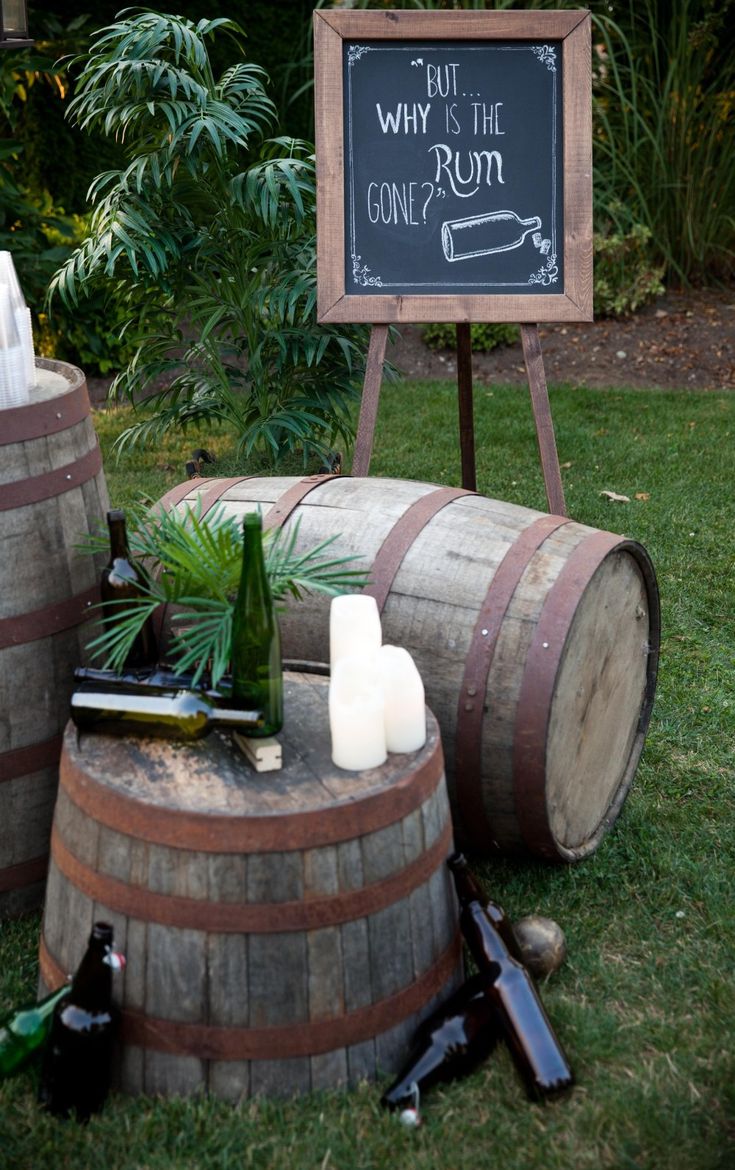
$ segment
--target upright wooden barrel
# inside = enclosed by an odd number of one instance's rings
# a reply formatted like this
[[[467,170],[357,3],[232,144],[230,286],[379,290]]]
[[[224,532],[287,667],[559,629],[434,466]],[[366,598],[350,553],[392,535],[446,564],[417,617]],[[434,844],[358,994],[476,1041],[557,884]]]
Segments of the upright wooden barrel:
[[[0,727],[0,916],[28,910],[42,899],[63,729],[67,721],[73,669],[82,659],[88,635],[82,625],[97,595],[97,566],[75,546],[103,523],[108,503],[100,450],[92,423],[86,383],[82,371],[63,362],[37,361],[38,380],[28,405],[0,411]]]
[[[428,742],[417,754],[391,755],[382,767],[361,773],[347,773],[331,764],[326,679],[286,676],[282,770],[256,775],[227,735],[216,733],[192,746],[178,744],[67,733],[62,756],[40,956],[44,988],[54,987],[78,962],[94,919],[110,920],[128,965],[116,982],[122,1009],[121,1087],[127,1092],[181,1095],[204,1091],[232,1100],[258,1094],[279,1096],[351,1083],[395,1070],[404,1059],[418,1020],[457,985],[463,974],[456,904],[446,860],[453,844],[439,730],[430,712]]]
[[[637,767],[653,704],[660,637],[658,594],[651,558],[639,543],[574,522],[457,489],[394,479],[311,477],[304,480],[281,478],[212,479],[181,484],[163,499],[167,508],[200,502],[205,512],[220,502],[232,517],[261,506],[266,525],[299,523],[298,549],[334,536],[331,553],[357,555],[371,576],[369,588],[382,611],[384,641],[405,646],[415,659],[424,680],[428,702],[440,722],[455,826],[462,839],[480,850],[494,848],[568,862],[590,855],[618,816]],[[290,605],[282,621],[284,654],[294,659],[327,660],[329,599],[316,597]]]

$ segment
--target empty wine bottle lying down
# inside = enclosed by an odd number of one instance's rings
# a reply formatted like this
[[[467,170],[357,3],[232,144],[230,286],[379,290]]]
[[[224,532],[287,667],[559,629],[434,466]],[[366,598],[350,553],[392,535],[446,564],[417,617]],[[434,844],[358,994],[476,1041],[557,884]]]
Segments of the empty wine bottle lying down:
[[[479,971],[461,986],[418,1030],[413,1051],[404,1069],[382,1097],[382,1104],[401,1113],[402,1120],[408,1125],[418,1125],[420,1096],[434,1084],[468,1075],[491,1053],[500,1037],[505,1041],[530,1098],[539,1099],[559,1096],[575,1083],[567,1058],[551,1025],[531,975],[520,960],[520,950],[513,934],[511,923],[499,906],[488,899],[459,852],[448,858],[460,904],[460,927]]]
[[[261,711],[242,710],[218,704],[214,696],[170,684],[125,685],[109,684],[91,680],[77,683],[71,699],[71,718],[80,730],[116,735],[135,734],[182,740],[198,740],[217,728],[234,730],[249,734],[259,731],[264,724]]]

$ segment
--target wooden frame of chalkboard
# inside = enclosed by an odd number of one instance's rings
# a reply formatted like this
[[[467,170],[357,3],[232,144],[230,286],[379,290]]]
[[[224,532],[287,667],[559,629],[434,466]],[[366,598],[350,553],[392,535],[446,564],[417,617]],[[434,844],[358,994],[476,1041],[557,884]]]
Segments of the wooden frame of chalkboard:
[[[478,11],[319,10],[314,12],[317,179],[317,255],[318,317],[321,322],[528,322],[592,320],[592,173],[590,16],[586,10]]]

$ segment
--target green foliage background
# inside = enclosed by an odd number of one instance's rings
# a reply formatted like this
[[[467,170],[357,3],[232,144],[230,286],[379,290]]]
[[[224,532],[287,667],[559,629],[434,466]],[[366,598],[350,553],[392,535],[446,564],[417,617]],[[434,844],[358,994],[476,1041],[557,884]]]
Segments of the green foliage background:
[[[735,0],[590,0],[593,23],[593,68],[596,262],[595,309],[597,316],[632,312],[658,294],[663,284],[729,282],[735,270]],[[67,310],[59,301],[41,321],[43,297],[54,269],[80,238],[89,213],[86,191],[97,172],[122,165],[120,148],[100,133],[82,134],[64,118],[75,84],[54,61],[84,51],[93,30],[114,19],[122,0],[106,0],[87,7],[65,0],[57,4],[30,4],[32,51],[0,53],[0,102],[4,115],[0,144],[0,247],[9,247],[17,257],[28,299],[37,313],[40,352],[80,363],[90,374],[118,371],[133,354],[140,336],[128,326],[127,291],[120,287],[98,288],[82,309]],[[268,91],[280,114],[276,132],[309,139],[313,132],[311,34],[312,0],[250,0],[246,5],[214,0],[206,8],[207,17],[233,17],[245,25],[247,60],[261,64],[269,76]],[[572,0],[493,0],[353,0],[352,7],[451,9],[578,7]],[[232,48],[224,41],[213,45],[213,65],[219,72],[232,61]],[[186,0],[164,6],[192,19],[202,16],[201,5]],[[157,333],[156,311],[141,325],[143,337]],[[316,7],[331,7],[331,0],[315,0]]]

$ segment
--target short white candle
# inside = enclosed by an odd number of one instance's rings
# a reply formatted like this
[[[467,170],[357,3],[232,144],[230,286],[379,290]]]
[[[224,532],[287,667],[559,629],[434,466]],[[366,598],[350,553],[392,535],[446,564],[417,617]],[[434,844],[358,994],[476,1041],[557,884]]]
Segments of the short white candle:
[[[365,656],[375,653],[380,648],[382,637],[380,618],[375,598],[363,594],[339,595],[332,600],[330,610],[330,664],[332,671],[339,660],[347,656]]]
[[[419,672],[410,654],[405,648],[389,645],[383,645],[377,655],[378,674],[384,698],[386,746],[389,752],[412,752],[421,748],[426,742],[426,715],[424,686]]]
[[[385,762],[387,755],[384,720],[384,702],[382,689],[379,683],[374,657],[353,657],[342,657],[335,665],[331,675],[329,690],[329,714],[332,745],[332,760],[338,767],[351,771],[361,771],[379,766]]]

